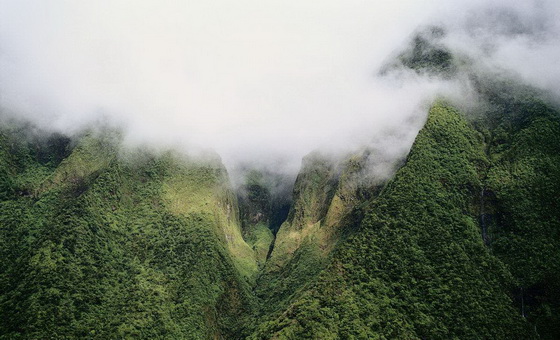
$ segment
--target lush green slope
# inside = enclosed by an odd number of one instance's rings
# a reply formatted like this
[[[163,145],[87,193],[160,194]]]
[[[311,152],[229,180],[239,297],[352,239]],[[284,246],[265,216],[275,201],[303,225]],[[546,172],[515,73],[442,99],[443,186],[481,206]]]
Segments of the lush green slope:
[[[262,325],[252,338],[298,339],[303,338],[328,339],[346,338],[367,339],[419,338],[444,339],[492,338],[497,339],[530,338],[534,335],[514,306],[513,297],[508,295],[514,282],[507,270],[483,243],[477,222],[478,214],[476,199],[482,188],[480,171],[488,165],[481,136],[473,130],[455,110],[443,104],[438,104],[432,108],[426,125],[419,134],[405,165],[377,198],[373,201],[358,233],[337,250],[332,261],[311,287],[275,320]]]
[[[302,168],[294,184],[293,203],[287,218],[277,233],[273,249],[259,278],[255,290],[261,306],[259,320],[267,320],[272,313],[285,309],[295,296],[311,282],[328,263],[330,254],[337,244],[357,226],[361,217],[360,203],[364,201],[363,192],[367,188],[368,194],[375,193],[377,188],[367,185],[365,166],[371,153],[364,152],[361,154],[352,156],[338,164],[328,157],[319,153],[313,153],[304,158]]]
[[[490,141],[488,151],[493,159],[493,165],[488,171],[485,183],[484,199],[486,206],[485,224],[488,229],[488,242],[494,252],[507,266],[515,278],[516,286],[516,306],[535,327],[542,339],[560,339],[560,243],[560,115],[540,100],[530,97],[508,101],[516,106],[507,111],[514,119],[514,123],[507,119],[502,118],[496,122],[497,127],[491,131],[488,137]],[[506,112],[500,117],[507,117]]]
[[[2,136],[2,181],[5,185],[4,199],[0,204],[0,255],[3,259],[0,269],[0,337],[6,339],[29,338],[62,338],[229,339],[241,337],[252,305],[246,276],[254,275],[256,264],[253,253],[242,239],[237,218],[235,197],[228,186],[226,170],[216,161],[186,161],[170,153],[155,157],[144,153],[120,152],[113,134],[85,136],[63,161],[41,162],[33,148],[26,143],[10,148],[17,138],[4,132]]]
[[[289,214],[286,209],[289,199],[272,191],[278,178],[262,172],[249,172],[236,197],[230,187],[226,171],[216,157],[193,160],[171,152],[156,154],[122,149],[118,133],[88,133],[73,141],[61,135],[38,135],[31,127],[12,124],[0,132],[0,258],[0,339],[75,338],[250,339],[532,339],[556,339],[560,337],[560,117],[557,111],[540,99],[537,92],[508,81],[474,77],[478,92],[487,105],[466,116],[441,101],[434,105],[403,166],[389,182],[371,182],[365,170],[370,152],[361,153],[338,163],[317,153],[308,156],[296,181]]]

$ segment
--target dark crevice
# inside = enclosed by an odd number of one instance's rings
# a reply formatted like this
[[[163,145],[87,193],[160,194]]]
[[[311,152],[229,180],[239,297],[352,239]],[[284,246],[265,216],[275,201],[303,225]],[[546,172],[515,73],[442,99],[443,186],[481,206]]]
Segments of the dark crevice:
[[[276,233],[273,234],[273,239],[271,243],[270,244],[266,258],[265,262],[267,262],[271,256],[272,252],[273,252],[276,240]]]

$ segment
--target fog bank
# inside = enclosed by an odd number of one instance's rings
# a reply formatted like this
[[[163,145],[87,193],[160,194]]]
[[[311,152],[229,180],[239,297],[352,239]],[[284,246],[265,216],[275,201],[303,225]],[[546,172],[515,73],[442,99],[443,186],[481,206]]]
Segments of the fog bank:
[[[405,46],[417,27],[431,23],[446,28],[445,44],[490,69],[513,70],[526,81],[559,95],[560,68],[555,65],[560,58],[560,5],[552,0],[512,3],[504,1],[433,1],[405,0],[391,5],[384,2],[330,0],[321,2],[288,0],[192,1],[108,1],[0,0],[0,107],[5,112],[28,118],[45,128],[70,133],[103,119],[124,128],[128,142],[178,147],[188,150],[200,148],[217,150],[229,168],[242,164],[254,164],[288,172],[297,171],[302,157],[314,149],[323,149],[337,155],[369,144],[385,153],[384,158],[399,157],[406,153],[423,122],[430,102],[437,96],[468,97],[469,86],[460,79],[439,79],[408,72],[380,77],[378,73],[383,64]]]

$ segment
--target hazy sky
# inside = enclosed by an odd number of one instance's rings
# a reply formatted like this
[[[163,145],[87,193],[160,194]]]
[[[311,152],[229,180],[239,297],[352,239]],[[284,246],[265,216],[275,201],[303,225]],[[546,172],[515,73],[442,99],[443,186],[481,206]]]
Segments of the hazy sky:
[[[479,56],[488,63],[515,69],[527,80],[556,91],[560,74],[558,34],[559,8],[555,1],[448,1],[401,0],[396,2],[345,0],[308,1],[296,0],[104,1],[0,0],[0,105],[4,110],[33,119],[44,126],[69,132],[104,116],[127,127],[130,140],[191,148],[199,146],[215,149],[227,162],[284,159],[286,167],[297,166],[302,156],[317,148],[350,149],[382,138],[389,131],[398,131],[385,147],[399,150],[408,148],[421,124],[426,106],[435,95],[450,90],[449,84],[411,76],[404,81],[376,77],[379,67],[404,44],[418,25],[434,23],[450,27],[449,45]],[[507,29],[512,23],[524,29],[517,33]],[[498,6],[500,11],[488,11]]]

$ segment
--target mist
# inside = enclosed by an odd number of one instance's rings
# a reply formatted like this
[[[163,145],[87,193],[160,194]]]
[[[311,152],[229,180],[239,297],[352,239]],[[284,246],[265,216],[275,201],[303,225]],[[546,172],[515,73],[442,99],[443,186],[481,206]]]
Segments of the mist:
[[[553,0],[519,2],[493,1],[431,1],[407,0],[392,4],[383,2],[330,0],[318,2],[289,0],[191,1],[96,1],[0,0],[0,111],[27,119],[48,130],[71,134],[89,125],[107,121],[124,129],[127,142],[185,149],[213,149],[220,155],[228,168],[252,165],[295,174],[303,156],[318,148],[336,156],[367,146],[379,151],[384,165],[406,154],[423,123],[430,103],[437,97],[472,99],[464,79],[442,79],[409,72],[379,76],[379,69],[406,46],[415,30],[424,25],[438,25],[446,29],[445,45],[488,69],[502,69],[516,74],[528,83],[559,96],[560,69],[556,64],[560,57],[560,5]]]

